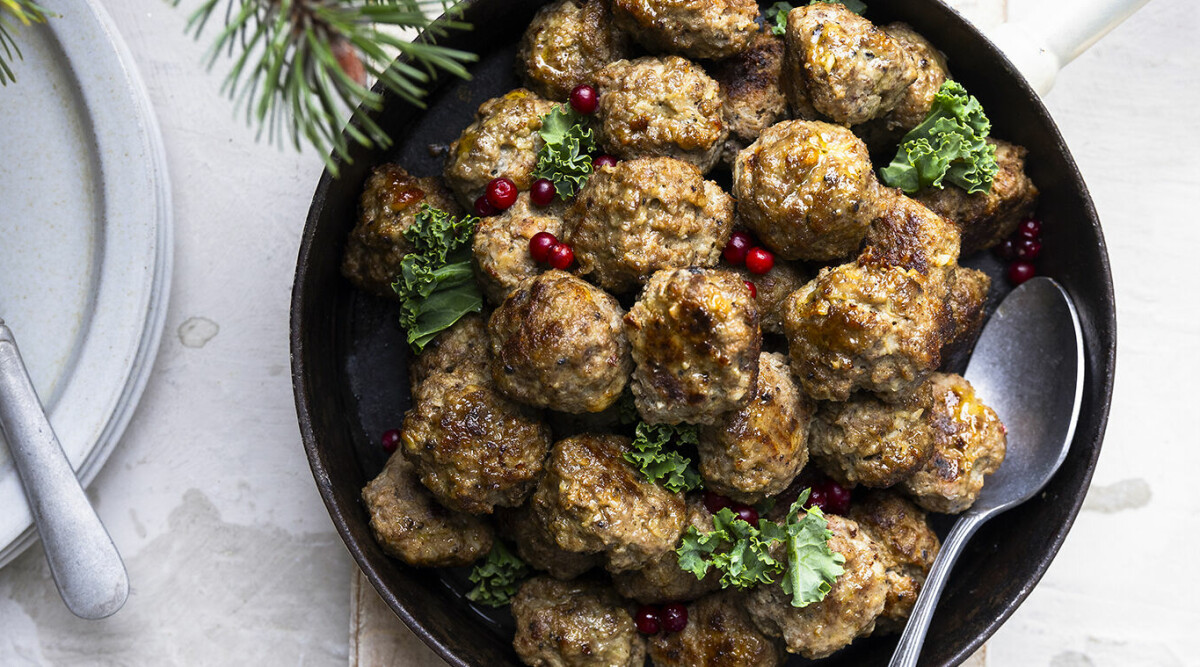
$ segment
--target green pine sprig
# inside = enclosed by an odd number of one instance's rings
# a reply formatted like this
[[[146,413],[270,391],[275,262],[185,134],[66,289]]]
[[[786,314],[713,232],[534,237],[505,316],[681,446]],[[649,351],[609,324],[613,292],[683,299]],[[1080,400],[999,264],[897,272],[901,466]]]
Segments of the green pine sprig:
[[[471,78],[464,65],[477,60],[477,55],[436,44],[453,30],[470,30],[470,25],[454,19],[430,20],[425,11],[441,7],[450,18],[457,15],[456,4],[445,0],[204,0],[188,19],[187,30],[198,38],[215,15],[223,14],[223,22],[210,49],[206,64],[211,68],[222,54],[234,61],[221,89],[243,110],[248,124],[257,125],[260,139],[265,131],[270,141],[281,142],[286,138],[299,149],[303,141],[312,145],[322,155],[332,175],[337,176],[338,159],[349,162],[351,145],[389,147],[392,140],[368,114],[383,107],[383,93],[367,88],[367,80],[377,79],[385,90],[414,105],[423,106],[429,85],[441,74]],[[413,42],[393,33],[398,29],[424,30],[423,37]],[[398,51],[403,62],[394,62],[388,48]]]
[[[23,60],[23,56],[12,33],[20,26],[28,26],[35,23],[44,23],[52,14],[33,0],[0,0],[0,86],[7,86],[8,82],[16,82],[16,76],[11,64],[15,60]]]

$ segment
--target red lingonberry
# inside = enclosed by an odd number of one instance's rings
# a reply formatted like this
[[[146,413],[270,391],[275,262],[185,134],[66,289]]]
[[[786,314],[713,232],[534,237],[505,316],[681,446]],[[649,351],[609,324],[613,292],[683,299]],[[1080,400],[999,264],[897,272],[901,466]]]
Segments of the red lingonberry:
[[[554,269],[564,270],[571,266],[574,261],[574,254],[572,249],[569,245],[560,242],[550,248],[549,253],[548,262]]]
[[[518,190],[516,184],[510,179],[503,177],[499,177],[494,179],[487,184],[485,195],[488,203],[498,210],[503,211],[510,207],[516,202],[518,195]]]
[[[765,274],[773,268],[775,260],[773,254],[769,251],[760,247],[754,247],[747,252],[745,258],[745,263],[747,270],[751,273],[759,275]]]
[[[663,606],[660,615],[661,622],[663,630],[668,633],[675,633],[683,631],[687,627],[688,617],[687,607],[680,603],[671,603]]]
[[[399,429],[391,429],[384,432],[381,439],[383,449],[389,454],[396,451],[400,444],[401,440],[401,433]]]
[[[745,232],[737,231],[732,234],[723,252],[723,256],[726,261],[733,265],[740,265],[744,263],[748,252],[753,245],[753,239]]]
[[[569,103],[574,110],[581,114],[587,115],[595,112],[598,106],[598,92],[594,87],[585,84],[575,87],[571,92],[569,98]]]
[[[560,243],[554,234],[543,231],[537,233],[530,239],[529,246],[531,256],[536,262],[543,263],[549,260],[551,249]]]
[[[557,194],[556,188],[553,182],[548,179],[542,178],[535,181],[532,185],[530,191],[530,196],[531,200],[536,206],[543,207],[550,205]]]

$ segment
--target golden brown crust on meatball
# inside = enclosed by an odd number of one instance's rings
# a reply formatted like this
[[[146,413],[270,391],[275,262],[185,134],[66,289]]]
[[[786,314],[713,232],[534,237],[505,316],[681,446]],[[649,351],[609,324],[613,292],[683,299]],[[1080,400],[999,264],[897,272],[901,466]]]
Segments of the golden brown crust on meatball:
[[[983,486],[985,476],[995,472],[1003,462],[1006,446],[1006,431],[995,412],[980,400],[970,383],[958,375],[937,373],[930,378],[930,388],[933,394],[933,424],[943,432],[934,452],[923,468],[903,482],[903,489],[918,505],[930,511],[954,514],[963,512],[975,502]]]
[[[496,512],[497,526],[502,535],[514,544],[518,556],[532,568],[545,571],[554,578],[564,580],[573,579],[601,564],[602,560],[598,555],[570,552],[560,549],[550,534],[540,522],[530,506],[528,503],[517,509],[501,509]]]
[[[878,393],[895,395],[916,388],[940,363],[945,323],[945,303],[929,293],[927,278],[915,271],[896,267],[881,267],[846,264],[833,268],[823,269],[817,278],[792,295],[786,304],[785,324],[794,375],[806,392],[816,399],[845,401],[856,388]]]
[[[757,388],[753,400],[740,410],[725,413],[713,426],[701,428],[699,440],[699,470],[708,489],[743,503],[753,504],[784,490],[804,466],[808,459],[809,423],[815,410],[814,402],[794,384],[785,355],[775,353],[764,353],[760,355]]]
[[[615,156],[627,159],[642,157],[672,157],[693,164],[703,172],[709,171],[717,162],[728,134],[722,118],[722,101],[718,84],[697,65],[675,55],[660,58],[650,57],[617,61],[595,72],[589,79],[599,92],[599,105],[596,115],[599,122],[598,138],[603,148]]]
[[[420,395],[406,415],[401,430],[401,442],[404,453],[413,463],[423,483],[442,504],[452,509],[478,514],[490,514],[496,505],[517,507],[532,490],[551,442],[550,431],[535,410],[507,399],[498,393],[488,378],[465,370],[453,373],[435,373],[422,383]]]
[[[535,577],[522,584],[510,606],[517,625],[513,645],[521,660],[532,667],[642,667],[645,660],[645,642],[637,633],[633,619],[623,602],[609,587],[590,581],[561,581],[546,577]]]
[[[886,488],[901,482],[921,468],[933,454],[940,432],[931,424],[929,393],[918,391],[902,403],[888,404],[869,394],[859,393],[842,403],[828,402],[822,404],[811,427],[809,449],[815,463],[842,486],[852,487],[858,484],[875,488]]]
[[[719,85],[723,99],[723,119],[729,130],[729,136],[722,153],[722,160],[732,165],[738,153],[757,138],[764,130],[787,116],[787,101],[780,83],[784,47],[782,39],[767,32],[761,32],[756,35],[749,48],[741,53],[714,64],[709,70]]]
[[[966,343],[974,340],[982,327],[985,313],[985,306],[991,280],[988,275],[979,270],[957,267],[950,274],[947,300],[953,329],[952,336],[948,344]]]
[[[757,379],[761,338],[756,307],[743,280],[730,271],[690,268],[661,271],[652,276],[638,301],[625,317],[626,331],[631,343],[635,365],[632,386],[637,408],[643,420],[649,423],[678,423],[713,424],[723,412],[742,408],[753,399]]]
[[[835,122],[849,126],[859,124],[887,113],[899,104],[907,89],[918,77],[918,67],[902,43],[840,4],[818,3],[792,9],[788,14],[785,41],[789,56],[782,76],[793,80],[788,89],[807,93],[792,102],[798,107],[807,103]]]
[[[609,63],[627,57],[629,50],[629,38],[614,25],[607,0],[560,0],[539,10],[523,35],[517,56],[517,69],[526,87],[549,99],[566,101],[571,91],[577,86],[585,83],[588,75]]]
[[[488,327],[492,356],[491,371],[497,387],[508,397],[526,404],[570,413],[599,412],[609,407],[622,394],[633,367],[629,343],[622,325],[623,311],[615,298],[596,287],[566,272],[551,270],[526,280],[492,313]]]
[[[879,547],[887,572],[889,589],[883,611],[876,624],[876,633],[883,634],[901,631],[910,615],[916,599],[940,548],[940,541],[926,520],[925,512],[895,492],[876,490],[861,496],[851,508],[849,515]]]
[[[688,625],[679,633],[662,633],[651,638],[649,648],[650,656],[655,667],[777,667],[784,662],[785,654],[779,642],[762,634],[750,619],[744,607],[743,594],[731,590],[708,596],[688,605]]]
[[[363,489],[362,497],[370,517],[370,524],[374,537],[385,553],[415,567],[444,567],[465,566],[486,555],[492,547],[493,533],[491,526],[479,517],[451,511],[439,505],[421,484],[412,466],[403,455],[398,452],[390,457],[384,470]]]
[[[640,567],[674,548],[684,528],[686,508],[683,495],[668,492],[662,487],[649,481],[623,457],[631,448],[629,438],[611,435],[582,435],[559,441],[554,445],[546,469],[532,500],[533,510],[561,548],[575,552],[604,552],[609,570],[617,572]]]
[[[758,28],[757,21],[759,10],[755,0],[612,0],[614,18],[619,26],[651,51],[683,54],[691,58],[718,59],[729,57],[746,49]]]
[[[783,324],[784,312],[784,305],[791,294],[808,283],[809,277],[799,265],[777,259],[772,269],[767,274],[753,274],[743,266],[730,268],[743,278],[755,284],[756,292],[755,300],[760,319],[760,325],[763,332],[782,335],[785,333]]]
[[[462,318],[448,329],[438,334],[409,364],[411,395],[417,401],[422,395],[420,387],[424,380],[439,372],[454,374],[472,373],[485,378],[490,372],[488,361],[488,341],[484,317],[472,312]]]
[[[866,147],[854,134],[842,127],[820,121],[783,121],[769,128],[752,144],[738,155],[734,169],[734,192],[741,221],[757,234],[762,242],[785,259],[831,260],[849,256],[858,249],[875,214],[875,200],[884,193],[875,178]]]
[[[544,116],[551,112],[555,104],[524,89],[516,89],[503,96],[486,101],[477,110],[475,119],[450,146],[444,166],[444,178],[462,206],[469,209],[484,192],[488,183],[495,178],[504,177],[511,179],[521,191],[528,190],[533,180],[532,175],[536,167],[538,150],[544,143],[539,134]]]
[[[523,281],[540,273],[543,268],[530,255],[529,241],[536,234],[544,231],[560,238],[562,231],[561,207],[553,206],[542,208],[531,205],[529,194],[522,192],[513,206],[497,215],[485,217],[480,220],[473,238],[473,252],[477,277],[491,303],[499,304]]]
[[[934,97],[942,85],[948,78],[946,59],[929,41],[906,24],[898,22],[884,26],[883,31],[897,41],[908,53],[917,70],[917,77],[904,91],[896,107],[881,119],[889,130],[906,132],[923,122],[932,106]]]
[[[401,259],[413,249],[402,233],[414,222],[423,205],[428,205],[458,216],[460,211],[450,192],[436,178],[414,177],[397,164],[384,164],[374,169],[368,178],[360,199],[358,222],[349,235],[342,265],[342,274],[358,288],[392,299],[398,298],[390,286],[399,273]]]
[[[894,190],[886,190],[887,195],[880,199],[878,216],[873,220],[865,239],[864,250],[859,259],[860,263],[899,267],[930,275],[954,266],[959,258],[960,237],[957,227],[949,220],[930,210],[918,202]]]
[[[714,568],[701,579],[679,567],[677,553],[672,549],[641,568],[613,574],[612,579],[615,590],[624,597],[646,604],[656,604],[692,600],[720,589],[720,575]],[[684,530],[692,525],[702,532],[710,532],[714,529],[713,518],[697,495],[687,500],[687,515]]]
[[[999,168],[989,192],[969,194],[963,189],[949,184],[944,189],[928,188],[916,193],[915,197],[929,208],[954,222],[961,231],[963,255],[993,246],[1012,234],[1020,222],[1032,216],[1037,204],[1038,189],[1024,171],[1027,150],[1023,147],[1003,141],[988,138],[989,142],[997,145],[996,158]]]
[[[626,292],[644,283],[653,273],[662,269],[716,265],[732,231],[734,201],[716,184],[707,180],[690,164],[671,158],[640,158],[596,170],[566,215],[564,240],[572,246],[582,275],[588,275],[604,289],[615,292]]]
[[[781,586],[759,586],[749,594],[747,609],[753,621],[766,635],[784,638],[788,651],[810,659],[823,658],[848,645],[857,637],[868,635],[873,631],[876,619],[884,608],[888,587],[885,568],[879,548],[852,520],[834,515],[828,515],[828,528],[834,535],[828,539],[828,546],[845,557],[844,570],[823,600],[801,608],[792,607],[788,596]]]

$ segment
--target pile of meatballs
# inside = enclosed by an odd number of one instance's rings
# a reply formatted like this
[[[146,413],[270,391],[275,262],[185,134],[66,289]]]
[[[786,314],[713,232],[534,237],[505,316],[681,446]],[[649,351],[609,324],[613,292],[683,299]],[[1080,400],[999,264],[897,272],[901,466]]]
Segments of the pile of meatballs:
[[[500,535],[537,574],[523,583],[512,603],[516,653],[528,665],[658,665],[780,665],[789,652],[820,659],[866,635],[901,630],[940,545],[925,512],[958,513],[970,507],[1005,455],[1005,428],[961,376],[937,372],[946,349],[971,345],[981,325],[989,277],[958,265],[959,256],[997,244],[1034,210],[1038,191],[1024,172],[1025,149],[996,140],[999,171],[989,193],[969,194],[953,185],[908,196],[878,183],[870,155],[885,155],[923,118],[950,71],[938,50],[904,23],[878,26],[834,3],[792,9],[782,38],[765,29],[754,0],[557,0],[539,11],[521,40],[516,71],[525,86],[486,102],[449,151],[440,177],[416,177],[397,165],[381,165],[368,178],[343,262],[343,273],[359,288],[388,297],[401,259],[411,249],[402,235],[424,204],[462,215],[496,178],[509,178],[522,192],[513,206],[480,222],[473,241],[476,274],[489,306],[445,331],[410,363],[412,406],[404,416],[398,451],[362,493],[377,540],[387,553],[415,567],[466,566],[486,556]],[[830,546],[845,557],[844,572],[823,601],[797,609],[778,585],[722,590],[713,572],[701,580],[678,568],[675,550],[688,526],[712,531],[714,519],[698,493],[669,493],[624,459],[632,444],[616,406],[628,391],[644,423],[699,425],[699,445],[693,453],[706,490],[747,505],[795,494],[807,479],[826,478],[854,491],[849,511],[829,515]],[[538,207],[530,199],[542,118],[581,84],[595,87],[599,105],[590,120],[602,149],[619,160],[597,168],[577,196]],[[644,637],[635,630],[633,605],[686,602],[690,621],[681,632]],[[721,261],[734,231],[748,232],[777,259],[765,275]],[[553,234],[573,248],[577,263],[567,271],[550,269],[530,258],[529,240],[540,231]]]

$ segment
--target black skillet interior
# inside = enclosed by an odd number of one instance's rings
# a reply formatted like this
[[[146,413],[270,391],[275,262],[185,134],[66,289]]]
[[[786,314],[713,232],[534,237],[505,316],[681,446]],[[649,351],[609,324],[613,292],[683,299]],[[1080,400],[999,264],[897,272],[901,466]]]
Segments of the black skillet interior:
[[[541,0],[471,0],[463,17],[477,29],[455,35],[445,43],[481,54],[472,81],[442,80],[424,111],[392,99],[375,118],[396,141],[390,151],[356,149],[339,180],[324,174],[317,188],[302,240],[293,294],[291,333],[294,385],[304,444],[321,494],[346,545],[385,601],[420,636],[452,665],[517,665],[503,613],[494,622],[463,601],[464,572],[417,570],[385,556],[372,538],[359,492],[383,466],[385,458],[377,443],[381,432],[398,425],[408,404],[407,351],[394,304],[355,292],[338,273],[344,241],[355,220],[358,196],[371,166],[394,160],[420,176],[441,173],[440,146],[450,143],[471,120],[477,105],[516,86],[512,65],[516,42]],[[1072,158],[1042,104],[997,51],[975,29],[937,0],[893,0],[871,4],[867,17],[878,24],[903,19],[947,53],[952,73],[982,102],[994,123],[993,134],[1029,148],[1028,170],[1042,191],[1039,215],[1045,222],[1044,249],[1038,270],[1063,284],[1076,302],[1083,324],[1087,359],[1084,404],[1070,456],[1042,495],[982,527],[957,565],[930,629],[921,665],[956,665],[983,643],[1027,596],[1053,559],[1080,507],[1099,453],[1111,395],[1115,348],[1114,303],[1106,251],[1095,211]],[[828,665],[887,664],[895,638],[865,638],[822,663]],[[963,261],[993,276],[992,306],[1008,291],[998,261],[984,252]]]

